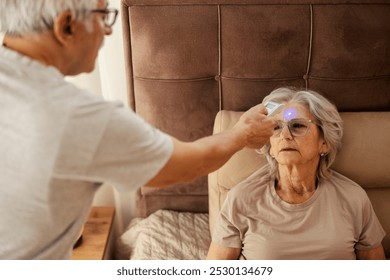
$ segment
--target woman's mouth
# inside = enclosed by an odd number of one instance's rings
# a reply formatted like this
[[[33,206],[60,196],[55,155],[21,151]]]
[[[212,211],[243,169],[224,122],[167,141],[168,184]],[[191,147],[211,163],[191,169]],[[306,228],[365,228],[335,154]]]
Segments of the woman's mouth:
[[[290,148],[285,148],[280,150],[282,151],[280,152],[287,152],[294,151],[298,151],[296,149]]]

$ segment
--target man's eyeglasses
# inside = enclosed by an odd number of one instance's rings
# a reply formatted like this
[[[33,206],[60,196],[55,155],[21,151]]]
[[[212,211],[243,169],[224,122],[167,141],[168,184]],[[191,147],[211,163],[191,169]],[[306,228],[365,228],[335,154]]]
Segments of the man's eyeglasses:
[[[106,27],[111,27],[113,26],[115,22],[119,11],[117,9],[111,8],[109,9],[95,9],[90,11],[93,13],[103,13],[104,15],[103,20]]]
[[[299,118],[295,118],[297,119],[292,119],[286,123],[282,121],[278,121],[277,120],[278,124],[274,129],[273,137],[279,136],[284,127],[287,126],[291,135],[295,137],[298,137],[305,136],[308,130],[310,125],[313,121],[309,119]]]

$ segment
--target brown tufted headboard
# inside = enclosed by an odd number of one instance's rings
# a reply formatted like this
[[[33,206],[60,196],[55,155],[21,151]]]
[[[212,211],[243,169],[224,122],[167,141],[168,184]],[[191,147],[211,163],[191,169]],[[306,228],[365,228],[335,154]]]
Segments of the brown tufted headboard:
[[[390,111],[390,1],[386,0],[185,0],[122,0],[122,10],[129,98],[131,107],[152,124],[182,140],[192,140],[212,134],[215,115],[221,110],[243,111],[260,102],[273,89],[284,85],[311,88],[321,93],[336,104],[341,112]],[[160,208],[196,212],[208,212],[207,178],[204,177],[190,184],[183,184],[164,189],[157,189],[145,187],[140,189],[138,199],[138,216],[145,216]]]

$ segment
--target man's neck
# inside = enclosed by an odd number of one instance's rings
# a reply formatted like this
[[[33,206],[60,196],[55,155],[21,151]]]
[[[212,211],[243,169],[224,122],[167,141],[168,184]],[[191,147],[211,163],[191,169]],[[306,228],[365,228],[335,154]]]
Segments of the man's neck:
[[[16,36],[12,36],[6,35],[3,43],[6,47],[32,59],[44,65],[49,66],[53,66],[65,75],[66,71],[64,67],[65,64],[59,60],[63,57],[60,55],[56,55],[61,51],[59,46],[51,36],[52,36],[50,32],[45,32],[43,33],[20,37]]]

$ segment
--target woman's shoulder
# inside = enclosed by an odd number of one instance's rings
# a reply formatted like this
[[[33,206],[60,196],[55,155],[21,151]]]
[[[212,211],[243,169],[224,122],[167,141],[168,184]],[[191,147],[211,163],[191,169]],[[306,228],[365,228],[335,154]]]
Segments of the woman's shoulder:
[[[228,194],[229,197],[235,200],[246,201],[255,197],[258,199],[260,194],[264,192],[269,185],[270,181],[272,179],[270,173],[270,169],[268,165],[266,165],[253,173],[248,177],[239,183],[230,190]]]
[[[334,170],[331,170],[331,175],[328,179],[329,182],[338,184],[342,184],[350,188],[355,188],[362,189],[362,188],[359,184],[348,177]]]
[[[340,196],[346,197],[346,199],[350,200],[363,199],[363,200],[367,199],[367,194],[363,188],[357,183],[351,179],[342,174],[339,173],[333,170],[331,170],[331,176],[326,180],[325,184],[327,188],[331,188],[335,190],[338,194]]]

